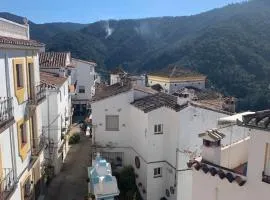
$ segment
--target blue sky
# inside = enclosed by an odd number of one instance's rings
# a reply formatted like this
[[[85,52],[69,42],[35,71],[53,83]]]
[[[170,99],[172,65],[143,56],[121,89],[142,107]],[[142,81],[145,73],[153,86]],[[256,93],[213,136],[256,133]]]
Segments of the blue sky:
[[[83,23],[88,23],[106,19],[124,19],[163,16],[180,16],[196,14],[202,12],[215,8],[221,7],[230,3],[241,2],[244,0],[83,0],[18,0],[1,0],[0,11],[10,12],[25,17],[36,23],[67,21]]]

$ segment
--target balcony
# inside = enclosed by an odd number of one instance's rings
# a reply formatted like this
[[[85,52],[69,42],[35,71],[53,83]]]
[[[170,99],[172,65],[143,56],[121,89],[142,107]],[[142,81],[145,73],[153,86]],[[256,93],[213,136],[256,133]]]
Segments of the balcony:
[[[43,134],[41,135],[37,138],[33,138],[32,141],[32,156],[39,156],[40,152],[42,151],[45,146],[46,142],[45,137]]]
[[[8,168],[4,168],[3,171],[2,180],[0,182],[0,200],[5,200],[9,198],[9,197],[15,189],[15,180],[14,171],[12,169]]]
[[[35,86],[31,93],[29,100],[29,104],[34,106],[37,105],[43,101],[46,97],[46,86],[45,84],[41,84],[36,86]]]
[[[270,184],[270,175],[266,175],[265,172],[262,172],[262,181],[266,183]]]
[[[14,122],[13,109],[13,98],[9,97],[7,98],[0,98],[0,132],[3,131],[3,130]]]

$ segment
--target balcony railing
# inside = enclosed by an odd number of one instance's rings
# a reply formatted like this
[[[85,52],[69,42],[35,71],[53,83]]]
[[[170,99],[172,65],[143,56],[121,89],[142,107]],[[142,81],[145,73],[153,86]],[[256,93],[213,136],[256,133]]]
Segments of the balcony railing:
[[[45,137],[43,134],[41,135],[37,138],[33,138],[32,141],[33,142],[32,147],[32,155],[34,156],[38,156],[39,154],[45,146],[46,142]]]
[[[15,187],[15,178],[14,171],[12,169],[8,168],[4,168],[3,171],[2,180],[0,182],[0,200],[6,200],[13,191],[14,191]]]
[[[270,175],[266,175],[265,172],[262,172],[262,181],[266,183],[270,184]]]
[[[13,98],[9,97],[10,98],[0,98],[0,127],[4,126],[6,124],[13,119],[14,119],[13,112]]]
[[[41,84],[39,85],[38,85],[33,88],[33,92],[31,94],[31,98],[30,96],[29,102],[31,105],[35,105],[39,104],[42,100],[46,98],[46,86],[45,84]]]

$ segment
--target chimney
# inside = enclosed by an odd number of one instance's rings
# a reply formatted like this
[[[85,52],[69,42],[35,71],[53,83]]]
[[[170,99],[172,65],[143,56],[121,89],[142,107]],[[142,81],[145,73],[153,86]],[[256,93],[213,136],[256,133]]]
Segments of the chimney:
[[[204,160],[216,165],[220,165],[221,163],[221,141],[225,136],[225,135],[221,133],[216,129],[211,129],[213,130],[209,130],[204,133],[199,134],[199,137],[203,139],[202,158]]]
[[[58,72],[59,76],[60,77],[66,77],[66,72],[65,68],[61,67],[59,70],[59,74]]]
[[[235,111],[236,104],[235,99],[234,97],[228,97],[224,99],[224,101],[223,106],[222,106],[224,110],[230,112],[234,113]]]

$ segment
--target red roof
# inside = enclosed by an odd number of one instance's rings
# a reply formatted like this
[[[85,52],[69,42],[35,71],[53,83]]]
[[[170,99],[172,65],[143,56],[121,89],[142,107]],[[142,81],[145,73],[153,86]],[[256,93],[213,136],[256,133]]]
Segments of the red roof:
[[[29,40],[19,39],[8,37],[6,37],[0,36],[0,44],[9,45],[23,46],[28,47],[34,47],[38,48],[46,46],[44,44],[34,40]]]

